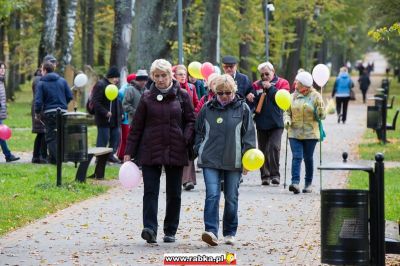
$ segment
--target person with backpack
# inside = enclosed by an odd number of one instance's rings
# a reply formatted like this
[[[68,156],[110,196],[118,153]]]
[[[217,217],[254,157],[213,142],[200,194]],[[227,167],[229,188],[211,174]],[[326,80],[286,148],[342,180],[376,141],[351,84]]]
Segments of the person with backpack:
[[[122,107],[121,102],[117,99],[111,101],[106,97],[105,92],[107,86],[112,84],[116,85],[119,83],[120,73],[117,67],[113,66],[108,69],[107,75],[96,83],[92,90],[92,97],[95,119],[95,123],[97,127],[97,136],[96,147],[107,147],[108,144],[113,149],[113,153],[109,155],[108,161],[112,163],[120,163],[119,159],[114,156],[118,149],[120,134],[120,126],[122,118]]]
[[[166,207],[164,223],[164,234],[163,241],[167,243],[175,242],[175,235],[178,229],[181,205],[182,177],[183,167],[188,164],[188,149],[193,141],[195,117],[193,106],[189,95],[186,90],[181,89],[179,82],[173,79],[172,67],[170,63],[163,59],[157,59],[151,64],[150,75],[154,83],[143,93],[136,111],[128,137],[124,160],[126,162],[136,158],[142,167],[144,187],[143,206],[143,227],[141,237],[149,243],[156,243],[158,228],[157,215],[161,173],[164,167],[166,178]]]
[[[242,166],[242,156],[248,150],[256,147],[256,139],[251,110],[242,98],[236,95],[237,87],[234,80],[230,75],[225,74],[215,78],[215,91],[217,96],[207,103],[201,110],[197,118],[195,128],[195,153],[199,155],[197,162],[199,167],[203,168],[203,172],[206,189],[206,194],[204,212],[204,219],[205,229],[201,237],[203,241],[212,246],[218,245],[219,217],[219,204],[221,192],[221,179],[224,179],[224,194],[225,200],[223,220],[223,230],[224,242],[230,245],[234,245],[236,232],[238,227],[238,193],[241,175],[248,173]]]
[[[180,88],[186,90],[188,93],[194,108],[198,105],[198,99],[197,95],[196,88],[192,83],[188,83],[187,72],[187,68],[183,65],[176,65],[173,70],[175,78],[180,85]],[[189,158],[188,165],[183,168],[182,181],[183,187],[187,192],[195,188],[196,182],[196,174],[195,170],[194,161]]]

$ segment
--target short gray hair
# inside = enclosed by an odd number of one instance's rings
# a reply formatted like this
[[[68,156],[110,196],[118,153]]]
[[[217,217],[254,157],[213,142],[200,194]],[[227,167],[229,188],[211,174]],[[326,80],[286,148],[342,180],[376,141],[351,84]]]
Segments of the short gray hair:
[[[172,71],[172,67],[171,63],[164,59],[156,59],[152,64],[150,70],[150,74],[152,79],[154,79],[153,75],[156,70],[157,70],[168,73],[170,76],[171,77],[173,76]]]
[[[216,90],[218,89],[225,88],[229,89],[234,93],[236,93],[237,89],[237,86],[232,76],[227,74],[223,74],[223,75],[218,76],[213,80],[215,85],[214,88],[214,92],[218,91]]]
[[[260,73],[262,69],[266,68],[270,71],[271,71],[275,72],[274,67],[268,60],[267,62],[266,62],[259,64],[257,68]]]

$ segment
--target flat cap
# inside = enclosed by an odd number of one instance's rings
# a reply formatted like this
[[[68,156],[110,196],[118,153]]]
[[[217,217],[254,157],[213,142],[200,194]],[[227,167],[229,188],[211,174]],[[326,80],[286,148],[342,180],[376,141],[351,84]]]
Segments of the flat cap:
[[[225,64],[237,64],[237,61],[235,57],[233,56],[227,55],[229,56],[224,56],[222,59],[222,63]]]

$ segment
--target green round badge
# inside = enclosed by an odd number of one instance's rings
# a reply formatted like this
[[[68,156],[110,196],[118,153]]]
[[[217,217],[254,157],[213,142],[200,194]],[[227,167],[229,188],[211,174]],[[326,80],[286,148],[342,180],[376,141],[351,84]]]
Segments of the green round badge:
[[[222,117],[218,117],[216,121],[219,125],[220,124],[223,122],[223,118]]]

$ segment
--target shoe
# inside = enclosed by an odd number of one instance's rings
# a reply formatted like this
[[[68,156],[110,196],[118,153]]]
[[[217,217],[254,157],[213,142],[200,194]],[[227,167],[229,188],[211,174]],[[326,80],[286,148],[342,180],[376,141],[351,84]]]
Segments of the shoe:
[[[262,181],[262,185],[265,186],[269,186],[271,182],[271,179],[269,178],[263,178]]]
[[[201,237],[203,241],[210,245],[211,246],[217,246],[218,244],[218,240],[216,236],[211,232],[210,232],[204,231],[206,232],[203,232]]]
[[[311,184],[306,184],[303,190],[301,191],[304,193],[311,193],[312,191]]]
[[[31,163],[36,164],[40,164],[40,158],[37,157],[33,157],[31,161]]]
[[[274,177],[274,179],[273,177],[271,183],[275,185],[279,185],[280,183],[280,179],[278,177]]]
[[[289,187],[289,191],[294,192],[292,193],[296,194],[300,193],[300,189],[298,184],[291,184]]]
[[[157,243],[156,239],[156,235],[153,230],[152,230],[149,228],[144,228],[142,231],[141,236],[143,239],[147,241],[147,243]]]
[[[166,243],[172,243],[176,241],[176,240],[175,236],[171,235],[166,235],[163,237],[163,241]]]
[[[340,123],[342,115],[340,114],[339,113],[337,122]]]
[[[109,157],[107,161],[113,163],[121,163],[121,161],[115,157],[113,156],[111,157]]]
[[[243,183],[243,177],[241,177],[240,180],[240,184]]]
[[[13,155],[9,156],[11,157],[6,158],[6,162],[9,162],[16,161],[20,159],[20,157],[17,157]]]
[[[188,182],[183,185],[184,189],[184,190],[189,191],[193,189],[194,189],[194,185],[193,182]]]
[[[225,236],[224,240],[225,244],[230,245],[234,245],[235,241],[235,240],[234,236]]]

